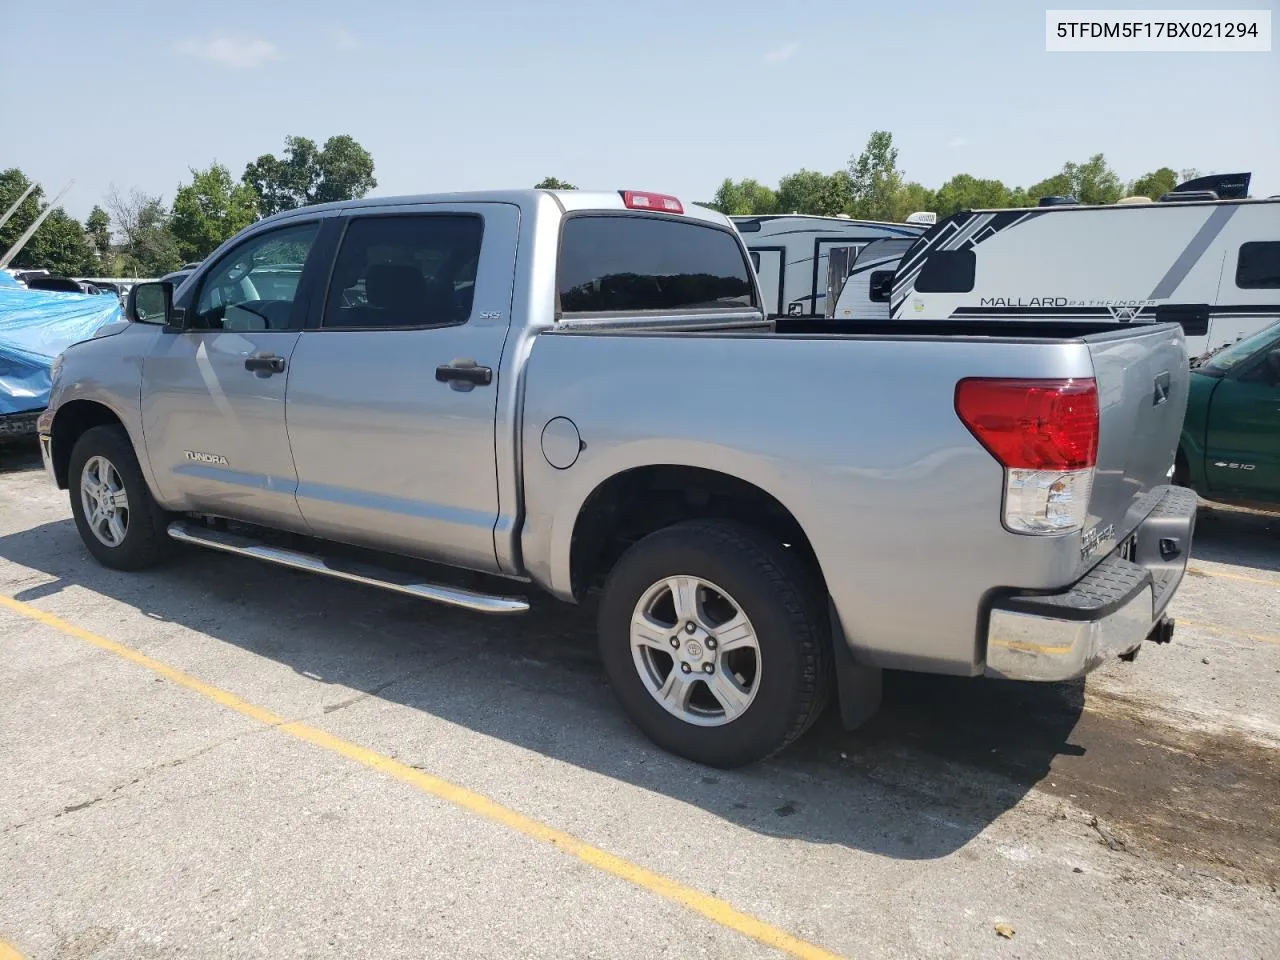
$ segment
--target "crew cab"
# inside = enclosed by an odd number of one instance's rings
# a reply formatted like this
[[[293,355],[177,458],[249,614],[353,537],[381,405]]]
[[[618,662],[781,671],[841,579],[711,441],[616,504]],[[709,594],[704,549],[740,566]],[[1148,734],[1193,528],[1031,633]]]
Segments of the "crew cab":
[[[602,665],[626,714],[664,749],[713,766],[744,765],[785,747],[808,728],[834,692],[849,727],[877,710],[883,668],[1041,680],[1069,679],[1172,632],[1165,610],[1184,572],[1194,525],[1195,494],[1168,483],[1187,399],[1188,363],[1179,325],[985,320],[869,323],[846,335],[771,324],[742,239],[725,217],[658,193],[536,190],[376,199],[306,207],[264,219],[222,245],[182,285],[143,283],[132,289],[126,319],[62,353],[39,431],[48,472],[69,497],[83,544],[103,565],[127,571],[156,564],[180,541],[497,615],[525,613],[534,588],[570,603],[596,602]]]
[[[1280,321],[1208,356],[1192,368],[1187,412],[1176,462],[1175,480],[1191,487],[1207,499],[1222,502],[1273,507],[1280,503]]]

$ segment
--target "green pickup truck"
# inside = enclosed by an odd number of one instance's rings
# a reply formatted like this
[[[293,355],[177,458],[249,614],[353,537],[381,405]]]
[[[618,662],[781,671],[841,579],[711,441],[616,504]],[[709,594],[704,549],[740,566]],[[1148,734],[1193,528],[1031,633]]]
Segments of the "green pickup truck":
[[[1188,405],[1175,466],[1174,482],[1189,486],[1206,499],[1233,504],[1273,506],[1280,504],[1280,321],[1200,360],[1192,371]]]

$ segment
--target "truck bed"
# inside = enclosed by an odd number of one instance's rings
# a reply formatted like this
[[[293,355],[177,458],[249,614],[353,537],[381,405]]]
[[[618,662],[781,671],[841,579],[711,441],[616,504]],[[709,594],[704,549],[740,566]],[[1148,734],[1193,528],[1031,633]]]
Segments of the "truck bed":
[[[658,463],[724,474],[751,484],[777,500],[807,534],[851,643],[864,662],[887,667],[962,674],[981,672],[983,612],[993,590],[1047,592],[1065,588],[1118,548],[1161,498],[1172,465],[1190,376],[1179,326],[985,321],[883,322],[834,331],[824,324],[778,324],[779,330],[716,329],[715,322],[654,331],[638,320],[582,328],[565,325],[537,336],[526,369],[524,434],[535,438],[555,418],[571,420],[584,446],[572,470],[551,468],[535,440],[524,447],[523,474],[527,514],[521,549],[533,578],[567,599],[573,595],[568,573],[576,511],[599,485],[620,473]],[[1084,529],[1063,535],[1022,535],[1003,527],[1004,470],[956,415],[956,384],[965,378],[1096,380],[1100,416],[1097,459]]]

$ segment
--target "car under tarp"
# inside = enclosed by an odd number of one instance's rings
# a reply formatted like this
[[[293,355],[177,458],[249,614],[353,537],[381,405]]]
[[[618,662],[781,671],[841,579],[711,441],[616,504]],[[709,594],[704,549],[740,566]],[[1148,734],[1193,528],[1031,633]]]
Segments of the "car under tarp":
[[[35,417],[47,405],[51,383],[50,374],[53,361],[68,345],[90,338],[103,325],[121,319],[122,312],[118,297],[28,290],[0,270],[0,434],[30,431]]]

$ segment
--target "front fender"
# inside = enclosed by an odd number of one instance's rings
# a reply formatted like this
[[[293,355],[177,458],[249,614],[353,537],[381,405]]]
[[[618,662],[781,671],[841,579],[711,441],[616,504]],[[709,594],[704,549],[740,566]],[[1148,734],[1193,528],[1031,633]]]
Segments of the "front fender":
[[[60,458],[64,453],[58,450],[58,415],[75,402],[94,403],[106,409],[122,424],[129,437],[148,485],[154,493],[156,486],[146,450],[141,418],[141,392],[143,363],[157,336],[162,335],[159,327],[129,324],[129,328],[114,335],[83,341],[64,351],[58,376],[51,389],[49,405],[40,418],[38,430],[52,438],[55,458]]]

